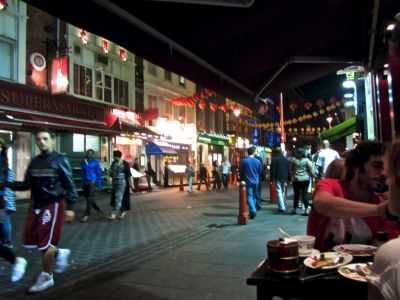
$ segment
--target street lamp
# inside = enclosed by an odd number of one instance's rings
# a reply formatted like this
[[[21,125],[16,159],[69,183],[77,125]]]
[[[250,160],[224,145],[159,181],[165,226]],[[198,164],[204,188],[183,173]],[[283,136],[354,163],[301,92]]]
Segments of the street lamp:
[[[331,123],[333,119],[331,116],[328,116],[326,119],[329,125],[329,130],[331,127]]]

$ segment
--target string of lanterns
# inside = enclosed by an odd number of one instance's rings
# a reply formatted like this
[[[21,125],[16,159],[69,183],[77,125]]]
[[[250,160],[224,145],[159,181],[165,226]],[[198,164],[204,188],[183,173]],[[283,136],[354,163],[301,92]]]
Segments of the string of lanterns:
[[[317,117],[333,110],[342,105],[342,102],[338,100],[334,97],[331,97],[328,102],[330,103],[324,107],[325,103],[324,99],[319,99],[315,102],[319,109],[312,112],[310,110],[313,106],[311,102],[308,101],[304,103],[304,107],[307,111],[307,113],[297,117],[284,121],[284,126],[296,125],[309,120]],[[317,131],[318,132],[324,131],[328,128],[324,127],[312,127],[307,124],[307,128],[288,128],[286,132],[290,133],[314,134]],[[275,128],[279,128],[280,125],[279,122],[261,123],[256,124],[247,122],[245,122],[245,126],[253,128],[261,128],[269,130],[273,130],[275,126]],[[298,109],[298,105],[294,102],[289,105],[289,107],[293,113]],[[280,107],[279,105],[275,107],[279,113]],[[270,108],[264,108],[264,111],[268,111]]]

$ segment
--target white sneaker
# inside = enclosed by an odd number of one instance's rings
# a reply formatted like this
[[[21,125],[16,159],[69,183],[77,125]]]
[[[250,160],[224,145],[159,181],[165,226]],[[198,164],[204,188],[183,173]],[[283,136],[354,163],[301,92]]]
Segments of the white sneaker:
[[[42,271],[38,277],[37,282],[28,290],[30,293],[34,293],[43,291],[53,286],[54,284],[53,277],[54,276]]]
[[[71,250],[69,249],[58,249],[58,250],[55,262],[54,272],[56,273],[60,273],[64,272],[67,267],[69,266],[69,262],[68,260],[71,253]]]
[[[15,262],[12,268],[11,275],[11,282],[16,282],[23,278],[24,275],[26,270],[27,265],[27,261],[23,258],[21,257],[17,257]]]

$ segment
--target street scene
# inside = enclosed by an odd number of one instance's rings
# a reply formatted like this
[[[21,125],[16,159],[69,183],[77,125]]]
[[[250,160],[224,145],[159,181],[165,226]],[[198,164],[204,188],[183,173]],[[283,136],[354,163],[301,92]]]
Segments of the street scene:
[[[0,0],[0,299],[238,299],[294,299],[315,300],[323,299],[400,300],[400,105],[400,0],[282,1],[248,0],[98,0],[94,1]]]

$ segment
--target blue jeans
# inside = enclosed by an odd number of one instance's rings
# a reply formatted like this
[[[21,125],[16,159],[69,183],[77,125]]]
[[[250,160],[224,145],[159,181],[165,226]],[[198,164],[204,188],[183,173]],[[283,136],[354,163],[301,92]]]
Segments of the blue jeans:
[[[7,213],[5,209],[1,209],[0,212],[0,223],[2,223],[4,232],[2,233],[4,234],[3,239],[9,241],[11,241],[12,229],[11,219],[10,214]]]
[[[187,177],[188,185],[188,190],[189,192],[193,192],[193,185],[192,187],[193,180],[193,176],[189,176]]]
[[[247,202],[249,210],[249,214],[255,216],[257,212],[256,206],[257,196],[257,184],[246,184],[246,188]]]
[[[115,202],[114,206],[111,212],[116,214],[120,212],[121,208],[122,201],[124,194],[126,186],[126,183],[127,182],[123,181],[116,184],[116,183],[113,184],[113,188],[115,195]]]
[[[286,209],[284,199],[285,185],[285,181],[283,180],[277,180],[275,181],[276,193],[277,191],[278,204],[279,210],[285,211]]]

